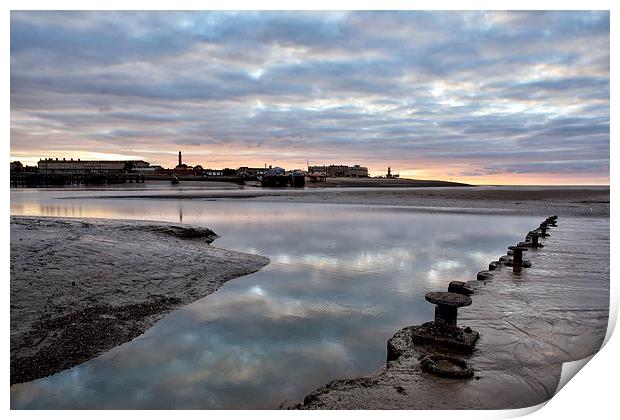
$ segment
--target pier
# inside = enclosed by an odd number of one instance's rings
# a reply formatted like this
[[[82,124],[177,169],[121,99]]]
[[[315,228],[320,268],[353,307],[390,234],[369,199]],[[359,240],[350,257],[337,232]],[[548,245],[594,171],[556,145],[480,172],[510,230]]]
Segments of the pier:
[[[33,187],[56,186],[79,185],[98,185],[127,183],[143,183],[145,179],[144,175],[140,173],[58,173],[33,172],[11,172],[10,177],[11,186],[18,187]]]

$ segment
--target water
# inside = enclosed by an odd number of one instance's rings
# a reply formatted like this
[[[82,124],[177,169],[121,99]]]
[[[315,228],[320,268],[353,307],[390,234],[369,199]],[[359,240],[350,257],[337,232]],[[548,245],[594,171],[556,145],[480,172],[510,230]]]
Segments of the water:
[[[273,408],[300,401],[305,394],[333,379],[363,375],[378,369],[385,364],[386,341],[400,327],[433,319],[433,306],[423,301],[426,291],[445,290],[450,280],[470,280],[504,251],[507,244],[517,242],[541,217],[432,213],[419,213],[398,208],[368,206],[257,202],[236,200],[104,199],[78,199],[82,196],[135,194],[135,188],[122,187],[106,189],[11,190],[11,214],[71,217],[97,217],[181,222],[208,226],[221,236],[213,246],[268,256],[272,262],[259,272],[227,282],[219,291],[166,316],[143,335],[88,362],[47,378],[11,387],[11,408]],[[138,187],[149,191],[169,190],[169,185]]]

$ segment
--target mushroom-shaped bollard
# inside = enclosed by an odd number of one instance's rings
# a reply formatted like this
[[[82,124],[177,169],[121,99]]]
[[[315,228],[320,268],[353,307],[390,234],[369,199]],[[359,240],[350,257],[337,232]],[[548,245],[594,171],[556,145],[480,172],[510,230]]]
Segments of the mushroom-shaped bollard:
[[[460,281],[451,281],[449,284],[448,288],[448,292],[461,294],[464,295],[468,296],[473,294],[473,290],[464,282]]]
[[[544,236],[539,232],[537,231],[531,231],[527,233],[526,239],[527,247],[532,247],[536,248],[543,247],[543,245],[539,243],[539,238]]]
[[[509,246],[508,249],[512,251],[513,251],[513,258],[512,262],[513,266],[517,265],[518,266],[522,266],[523,264],[523,252],[528,250],[527,249],[527,248],[519,246]]]
[[[425,295],[426,300],[436,305],[435,312],[435,323],[448,325],[455,327],[457,326],[457,310],[459,307],[471,305],[472,301],[470,297],[461,294],[448,292],[430,292]]]
[[[482,270],[477,273],[477,280],[479,281],[483,281],[491,279],[493,277],[493,273],[487,270]]]
[[[501,262],[499,261],[494,261],[490,263],[489,264],[488,271],[493,271],[499,269],[501,265]]]
[[[551,217],[547,218],[545,221],[546,224],[550,226],[557,226],[557,215],[555,218]]]
[[[550,234],[546,232],[549,230],[549,226],[543,222],[544,223],[541,223],[538,229],[541,233],[542,237],[546,237],[550,236]]]

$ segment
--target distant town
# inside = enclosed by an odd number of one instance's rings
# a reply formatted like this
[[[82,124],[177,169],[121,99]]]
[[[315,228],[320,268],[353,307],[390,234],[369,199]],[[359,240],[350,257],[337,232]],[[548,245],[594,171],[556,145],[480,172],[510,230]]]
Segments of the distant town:
[[[19,161],[10,162],[11,184],[16,186],[47,185],[62,185],[79,183],[88,184],[120,183],[127,182],[143,182],[147,180],[170,180],[174,183],[184,180],[217,180],[242,183],[249,181],[260,181],[269,186],[286,186],[289,178],[295,180],[295,185],[291,181],[290,186],[303,186],[306,178],[311,182],[322,182],[329,178],[345,177],[352,178],[370,178],[368,168],[357,164],[352,166],[339,164],[321,165],[308,165],[307,170],[295,169],[290,171],[283,168],[270,166],[258,167],[241,166],[235,169],[231,168],[217,169],[205,168],[201,165],[190,166],[183,162],[183,153],[178,151],[178,164],[173,168],[165,168],[159,165],[153,165],[143,160],[90,160],[58,158],[40,159],[37,166],[25,166]],[[399,178],[398,174],[394,175],[388,166],[386,175],[378,178]]]

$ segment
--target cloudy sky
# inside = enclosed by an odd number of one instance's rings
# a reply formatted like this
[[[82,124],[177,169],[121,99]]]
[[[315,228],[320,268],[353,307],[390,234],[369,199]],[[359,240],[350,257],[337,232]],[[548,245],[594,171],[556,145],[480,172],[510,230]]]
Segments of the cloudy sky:
[[[166,166],[176,165],[176,154],[182,149],[186,163],[210,168],[274,165],[296,168],[310,164],[357,163],[368,166],[373,176],[384,173],[388,165],[403,177],[446,179],[477,183],[535,184],[597,184],[609,182],[609,12],[174,12],[11,12],[11,159],[33,164],[45,157],[124,159],[138,158]]]

